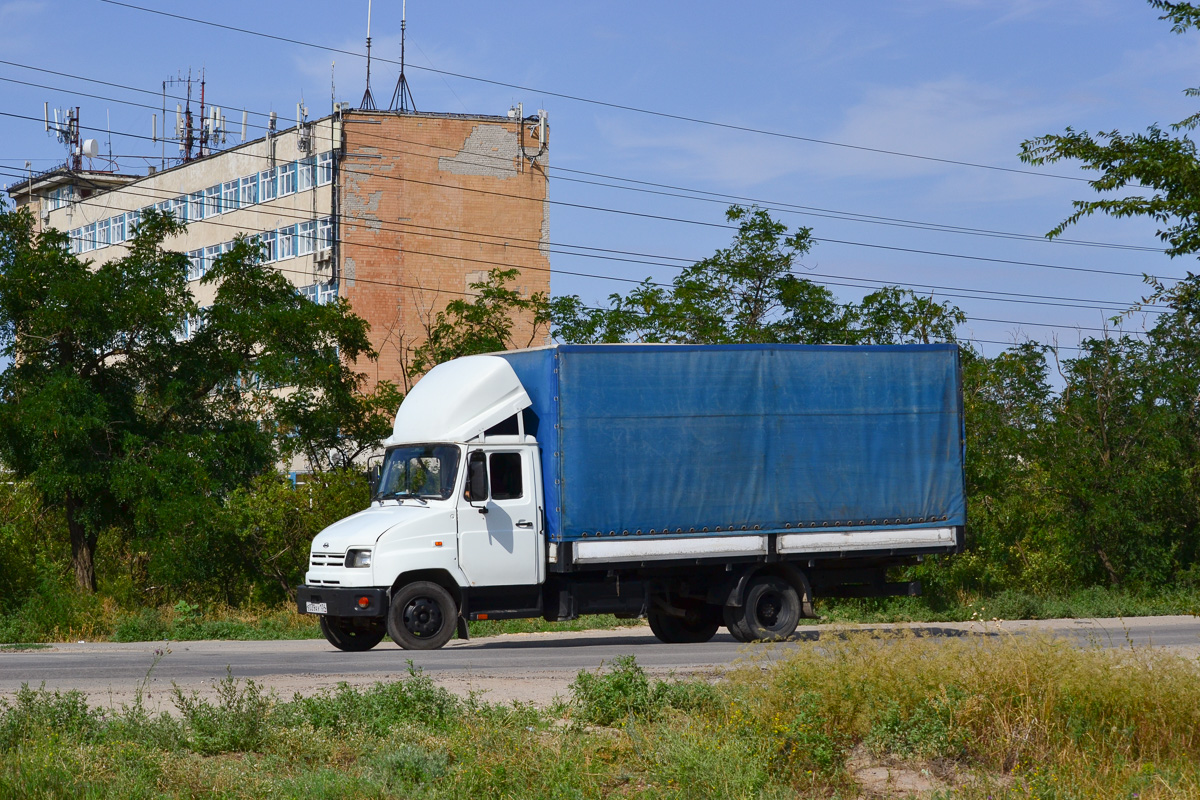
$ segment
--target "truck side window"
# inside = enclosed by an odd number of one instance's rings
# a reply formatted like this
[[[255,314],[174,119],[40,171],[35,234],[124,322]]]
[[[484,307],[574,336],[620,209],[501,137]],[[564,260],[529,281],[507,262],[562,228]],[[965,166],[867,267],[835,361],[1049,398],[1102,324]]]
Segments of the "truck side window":
[[[521,468],[521,455],[517,453],[493,453],[490,457],[490,483],[492,500],[500,500],[517,499],[522,497],[523,492]]]

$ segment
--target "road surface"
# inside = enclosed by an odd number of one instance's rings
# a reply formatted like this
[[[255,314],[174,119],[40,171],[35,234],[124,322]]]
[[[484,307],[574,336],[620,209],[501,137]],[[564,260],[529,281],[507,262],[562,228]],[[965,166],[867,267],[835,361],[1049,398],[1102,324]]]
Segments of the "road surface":
[[[250,642],[67,643],[39,649],[0,651],[0,697],[9,696],[25,684],[56,690],[78,689],[86,693],[93,704],[117,708],[131,701],[140,684],[150,709],[172,710],[171,685],[208,696],[229,670],[235,678],[252,679],[288,698],[293,692],[310,693],[343,681],[359,686],[406,676],[410,662],[442,685],[461,694],[475,690],[491,701],[519,700],[546,703],[567,694],[569,684],[580,670],[590,670],[630,653],[653,675],[714,675],[735,663],[807,646],[850,629],[884,633],[904,629],[928,637],[997,636],[1039,630],[1070,637],[1083,646],[1115,647],[1142,646],[1169,648],[1190,657],[1200,657],[1200,618],[1188,616],[1120,619],[1086,619],[1025,622],[834,626],[803,626],[798,632],[798,642],[769,645],[742,645],[723,632],[708,643],[699,645],[668,645],[658,642],[646,627],[570,633],[518,634],[452,642],[438,651],[404,651],[387,642],[366,653],[342,653],[321,640]]]

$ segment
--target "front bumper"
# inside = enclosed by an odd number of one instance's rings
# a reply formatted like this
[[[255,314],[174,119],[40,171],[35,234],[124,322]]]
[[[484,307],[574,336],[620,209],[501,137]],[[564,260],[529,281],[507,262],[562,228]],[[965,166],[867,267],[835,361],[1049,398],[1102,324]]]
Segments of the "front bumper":
[[[357,617],[370,618],[383,617],[388,613],[388,590],[381,588],[326,587],[302,585],[297,587],[297,611],[302,614],[309,613],[340,617]]]

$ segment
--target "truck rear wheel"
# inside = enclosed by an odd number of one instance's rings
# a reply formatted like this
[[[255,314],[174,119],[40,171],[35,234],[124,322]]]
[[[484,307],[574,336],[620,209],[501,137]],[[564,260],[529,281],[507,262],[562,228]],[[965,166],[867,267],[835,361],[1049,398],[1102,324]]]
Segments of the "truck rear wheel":
[[[458,616],[456,604],[447,590],[438,584],[426,581],[419,581],[404,586],[392,597],[387,622],[387,630],[392,639],[403,649],[428,650],[441,648],[454,635]]]
[[[688,609],[683,616],[675,616],[655,607],[648,610],[648,621],[652,631],[659,640],[665,643],[702,643],[711,640],[721,624],[720,614],[716,607],[704,605],[694,609]]]
[[[341,650],[351,652],[359,652],[371,649],[381,641],[386,632],[385,621],[381,618],[365,619],[322,615],[319,619],[320,629],[329,643]]]
[[[742,629],[741,624],[742,608],[733,606],[725,606],[722,610],[723,622],[734,639],[739,642],[746,643],[753,641],[752,637]]]
[[[732,635],[740,641],[775,640],[786,639],[794,633],[801,615],[801,603],[799,594],[793,586],[780,577],[767,575],[753,577],[747,587],[742,607],[726,607],[724,619]]]

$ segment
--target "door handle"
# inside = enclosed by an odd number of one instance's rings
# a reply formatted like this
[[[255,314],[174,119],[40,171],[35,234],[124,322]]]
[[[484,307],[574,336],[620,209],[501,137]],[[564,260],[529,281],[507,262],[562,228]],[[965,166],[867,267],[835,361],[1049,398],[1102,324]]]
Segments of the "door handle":
[[[533,528],[533,522],[529,521],[521,520],[516,523],[516,527],[529,528]]]

